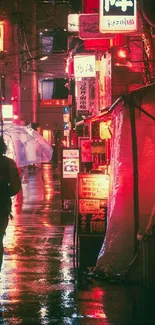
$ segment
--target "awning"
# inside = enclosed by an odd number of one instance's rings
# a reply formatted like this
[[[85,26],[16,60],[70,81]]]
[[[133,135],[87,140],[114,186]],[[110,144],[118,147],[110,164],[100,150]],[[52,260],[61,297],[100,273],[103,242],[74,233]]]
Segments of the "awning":
[[[152,91],[153,87],[155,87],[155,83],[152,83],[139,88],[132,91],[131,92],[121,96],[108,108],[103,109],[100,114],[95,116],[91,116],[80,121],[76,123],[76,126],[84,125],[86,122],[87,124],[100,120],[107,120],[110,116],[110,115],[117,105],[118,104],[122,101],[126,100],[126,101],[130,98],[135,96],[138,95],[138,97],[142,99],[143,98],[150,92],[148,91]]]

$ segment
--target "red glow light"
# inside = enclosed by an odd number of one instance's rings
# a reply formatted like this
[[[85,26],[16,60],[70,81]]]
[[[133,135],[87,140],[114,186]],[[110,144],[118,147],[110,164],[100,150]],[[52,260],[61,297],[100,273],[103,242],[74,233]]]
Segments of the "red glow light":
[[[13,117],[14,120],[17,120],[18,119],[18,115],[14,114]]]
[[[127,56],[128,55],[126,50],[124,49],[119,49],[117,53],[118,57],[121,58],[126,58]]]

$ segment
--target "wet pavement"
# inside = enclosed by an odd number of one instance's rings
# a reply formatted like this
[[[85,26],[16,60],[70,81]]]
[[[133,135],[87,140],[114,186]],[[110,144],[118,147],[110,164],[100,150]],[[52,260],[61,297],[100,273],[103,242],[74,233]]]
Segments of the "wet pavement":
[[[126,324],[151,324],[155,323],[154,314],[154,291],[151,295],[146,291],[142,290],[139,286],[128,286],[117,283],[108,283],[89,278],[83,271],[75,268],[75,253],[73,245],[73,222],[67,222],[68,216],[66,212],[66,222],[62,221],[60,190],[60,174],[59,169],[53,169],[52,165],[44,165],[42,170],[31,171],[22,173],[22,182],[23,192],[17,196],[13,203],[13,213],[14,217],[13,221],[10,220],[4,241],[5,251],[0,283],[0,324],[11,325],[25,324],[46,325],[50,324],[65,325],[95,325]]]

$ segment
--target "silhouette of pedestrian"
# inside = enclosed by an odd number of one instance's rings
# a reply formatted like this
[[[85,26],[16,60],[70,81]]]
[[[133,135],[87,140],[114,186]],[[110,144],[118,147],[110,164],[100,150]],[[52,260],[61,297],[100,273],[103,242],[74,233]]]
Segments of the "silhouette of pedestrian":
[[[5,156],[6,151],[7,147],[3,139],[3,137],[0,137],[0,271],[1,269],[3,258],[3,239],[8,223],[9,217],[11,214],[11,197],[15,195],[20,191],[21,187],[21,182],[18,170],[15,161]]]

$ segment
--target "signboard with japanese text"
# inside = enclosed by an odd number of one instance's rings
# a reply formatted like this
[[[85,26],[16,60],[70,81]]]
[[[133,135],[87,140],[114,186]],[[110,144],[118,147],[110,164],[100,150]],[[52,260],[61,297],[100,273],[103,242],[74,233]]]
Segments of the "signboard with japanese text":
[[[73,148],[67,147],[69,148],[62,148],[61,151],[61,181],[60,186],[61,196],[61,200],[73,200],[75,199],[77,176],[80,171],[81,166],[80,161],[80,149],[78,148]]]
[[[79,173],[78,176],[78,231],[79,235],[84,234],[90,234],[88,235],[97,234],[105,234],[106,230],[107,212],[107,202],[109,187],[109,179],[106,179],[105,175],[100,174],[95,174]]]
[[[4,23],[2,22],[0,22],[0,52],[3,52],[4,48]]]
[[[71,32],[78,32],[79,28],[79,15],[77,14],[69,14],[68,17],[68,31]]]
[[[107,205],[107,201],[105,200],[101,201],[97,199],[95,200],[94,198],[93,200],[87,199],[79,199],[79,213],[81,214],[86,213],[88,214],[100,212],[101,208],[102,207]]]
[[[88,235],[95,234],[105,234],[106,230],[107,218],[107,207],[104,207],[100,212],[96,213],[97,212],[93,213],[89,214],[90,213],[84,214],[86,213],[80,214],[79,215],[79,230],[78,228],[79,234],[90,234]]]
[[[63,178],[77,178],[77,173],[79,173],[79,157],[80,159],[79,153],[79,149],[73,149],[75,148],[70,149],[66,148],[68,149],[63,149],[62,158],[62,174]]]
[[[95,77],[96,75],[96,62],[95,55],[75,55],[74,58],[74,74],[75,78],[88,77]]]
[[[95,112],[95,111],[97,104],[96,83],[96,78],[93,77],[88,79],[89,85],[89,115],[94,114]]]
[[[108,33],[104,34],[99,31],[99,14],[80,14],[79,17],[79,37],[84,40],[87,39],[110,39],[115,37],[115,35],[109,34]]]
[[[107,52],[106,53],[101,59],[101,62],[99,74],[99,90],[100,94],[99,98],[100,102],[100,110],[101,110],[107,107],[110,107],[112,103],[112,62],[111,53]]]
[[[88,115],[89,113],[89,81],[87,79],[83,79],[85,80],[77,81],[77,114],[80,115]]]
[[[81,161],[82,163],[91,162],[93,161],[93,158],[91,152],[91,140],[88,138],[83,137],[79,137],[78,140],[78,145],[81,149]]]
[[[108,197],[109,186],[108,188],[109,180],[109,176],[104,174],[79,174],[84,176],[80,177],[82,176],[79,176],[78,185],[78,196],[80,200],[80,198],[95,199],[101,199],[99,200],[107,199]]]
[[[59,106],[67,106],[68,104],[68,99],[51,99],[49,100],[41,100],[40,103],[40,107],[44,107]]]
[[[128,33],[133,32],[137,30],[137,0],[100,0],[100,12],[99,25],[99,29],[101,33]]]

